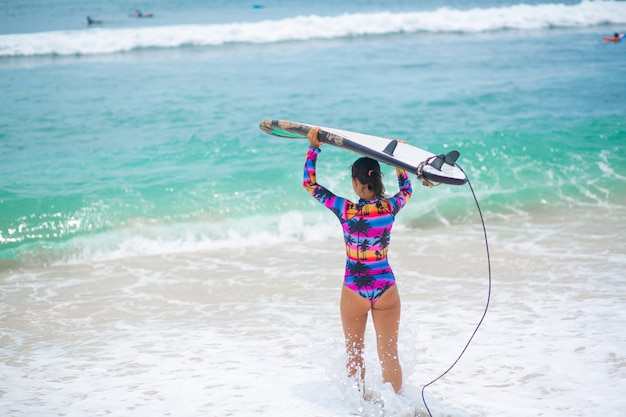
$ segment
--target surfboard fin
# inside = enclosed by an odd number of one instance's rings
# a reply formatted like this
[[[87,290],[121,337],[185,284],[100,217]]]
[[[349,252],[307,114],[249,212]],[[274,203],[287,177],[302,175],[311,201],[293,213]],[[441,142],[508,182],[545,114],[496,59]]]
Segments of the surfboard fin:
[[[398,142],[397,140],[393,140],[384,148],[383,152],[388,155],[393,156],[393,154],[397,146]]]
[[[453,150],[447,154],[443,154],[437,155],[433,161],[428,164],[436,169],[440,170],[444,163],[454,167],[456,161],[460,155],[459,151]]]
[[[445,160],[445,155],[443,154],[441,154],[439,155],[429,163],[429,165],[438,170],[441,170],[441,168]]]
[[[454,150],[445,155],[445,163],[451,166],[454,166],[457,159],[459,158],[460,154],[457,150]]]

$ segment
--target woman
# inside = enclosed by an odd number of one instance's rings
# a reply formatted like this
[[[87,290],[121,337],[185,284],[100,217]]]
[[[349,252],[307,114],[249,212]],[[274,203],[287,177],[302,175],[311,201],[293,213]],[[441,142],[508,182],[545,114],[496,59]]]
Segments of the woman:
[[[396,393],[402,388],[402,372],[398,357],[397,345],[401,305],[394,275],[387,260],[387,254],[392,226],[396,215],[411,197],[412,189],[407,172],[396,167],[400,191],[392,198],[385,198],[379,162],[366,157],[360,158],[352,165],[352,186],[359,199],[358,203],[337,196],[316,182],[316,160],[322,144],[318,136],[320,127],[310,129],[308,136],[310,144],[305,161],[303,185],[312,196],[334,212],[342,225],[347,255],[344,283],[341,294],[340,309],[346,345],[348,376],[359,376],[362,387],[365,376],[363,356],[364,340],[367,318],[370,311],[377,336],[377,348],[384,381],[390,383]]]

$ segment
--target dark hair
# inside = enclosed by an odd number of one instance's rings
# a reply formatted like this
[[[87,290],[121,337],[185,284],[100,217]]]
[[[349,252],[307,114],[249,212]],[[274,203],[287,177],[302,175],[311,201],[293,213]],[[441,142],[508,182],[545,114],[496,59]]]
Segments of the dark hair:
[[[380,199],[386,198],[384,195],[385,191],[382,179],[382,175],[378,161],[375,160],[368,157],[362,157],[355,161],[351,168],[352,172],[352,177],[358,179],[362,184],[367,186],[373,193],[375,198]]]

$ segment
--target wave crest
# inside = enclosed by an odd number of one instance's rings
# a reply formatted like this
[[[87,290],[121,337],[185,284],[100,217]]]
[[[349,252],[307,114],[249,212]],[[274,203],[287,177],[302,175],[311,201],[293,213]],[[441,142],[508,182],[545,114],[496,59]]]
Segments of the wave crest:
[[[269,43],[404,33],[426,32],[439,33],[453,32],[460,33],[474,33],[504,30],[530,30],[560,27],[587,27],[605,24],[626,24],[626,2],[584,0],[580,4],[571,6],[561,4],[517,5],[507,7],[461,10],[442,8],[433,11],[402,13],[387,12],[346,14],[338,16],[324,17],[314,15],[256,22],[202,25],[185,25],[142,28],[108,29],[102,28],[77,31],[61,31],[6,35],[0,36],[0,57],[51,55],[81,55],[118,53],[144,48],[174,48],[184,46],[216,46],[232,43]]]

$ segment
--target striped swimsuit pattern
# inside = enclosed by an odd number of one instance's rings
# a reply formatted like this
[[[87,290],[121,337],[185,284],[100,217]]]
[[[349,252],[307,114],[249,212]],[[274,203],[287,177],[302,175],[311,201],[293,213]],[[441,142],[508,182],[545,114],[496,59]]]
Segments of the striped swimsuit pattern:
[[[387,253],[391,237],[391,232],[396,215],[412,196],[412,188],[410,180],[406,171],[396,167],[399,188],[399,192],[391,198],[385,199],[366,200],[360,199],[357,204],[343,197],[337,196],[327,189],[316,182],[316,162],[320,149],[309,147],[304,167],[303,186],[312,196],[335,214],[341,223],[346,247],[346,266],[344,280],[344,285],[356,292],[374,304],[386,290],[395,284],[395,277],[387,259]]]

